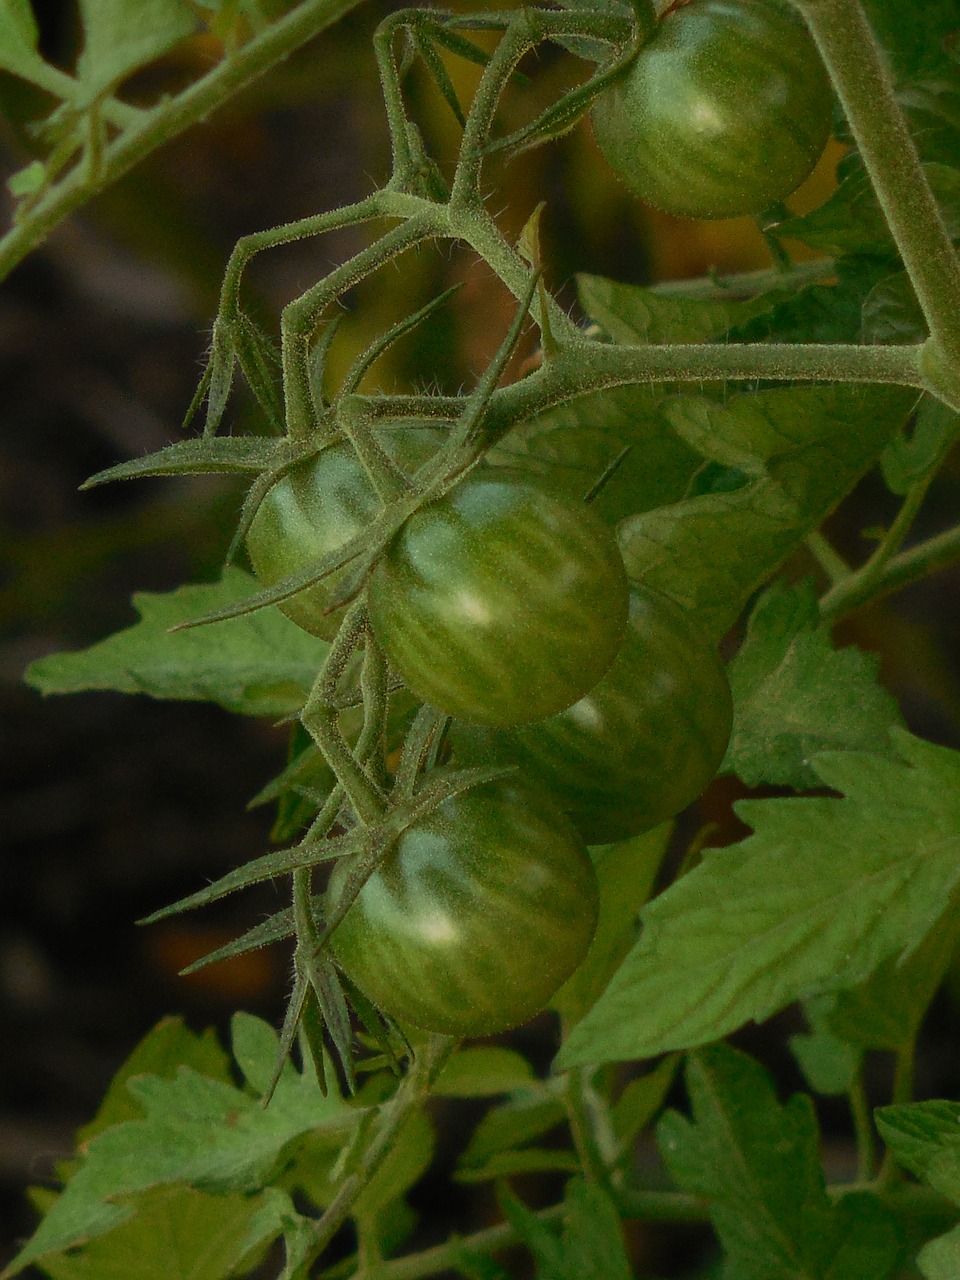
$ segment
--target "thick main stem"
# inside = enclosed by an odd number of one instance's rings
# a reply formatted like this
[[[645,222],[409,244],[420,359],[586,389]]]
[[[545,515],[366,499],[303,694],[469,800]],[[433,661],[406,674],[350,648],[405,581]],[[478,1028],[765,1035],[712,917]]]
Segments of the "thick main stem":
[[[893,81],[859,0],[793,0],[808,24],[839,96],[864,163],[934,339],[949,365],[960,372],[960,263],[895,96]]]

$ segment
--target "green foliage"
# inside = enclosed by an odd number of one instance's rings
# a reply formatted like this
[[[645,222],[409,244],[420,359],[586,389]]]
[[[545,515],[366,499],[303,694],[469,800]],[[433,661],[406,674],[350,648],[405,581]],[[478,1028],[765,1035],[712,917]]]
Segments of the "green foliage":
[[[706,851],[702,862],[653,901],[642,913],[643,934],[598,1002],[569,1035],[557,1064],[562,1067],[651,1056],[668,1050],[691,1048],[728,1034],[749,1020],[761,1021],[800,996],[858,985],[889,957],[907,954],[942,921],[959,878],[957,852],[960,847],[960,756],[896,731],[900,761],[848,751],[816,756],[812,766],[823,783],[844,793],[842,799],[816,798],[740,802],[736,810],[755,832],[738,846]]]
[[[891,1275],[901,1252],[896,1223],[874,1195],[852,1192],[834,1205],[826,1194],[819,1154],[819,1134],[810,1098],[798,1094],[781,1106],[767,1072],[747,1056],[720,1044],[690,1055],[685,1076],[694,1119],[669,1111],[657,1125],[657,1140],[662,1155],[677,1185],[707,1199],[711,1219],[728,1256],[724,1274],[743,1280],[860,1280],[866,1276],[879,1280]]]
[[[147,694],[155,698],[210,701],[238,714],[281,717],[298,711],[329,646],[294,625],[274,608],[197,630],[172,631],[201,614],[249,596],[255,584],[246,572],[233,567],[226,569],[219,584],[186,586],[164,595],[141,593],[132,599],[141,621],[81,652],[55,655],[32,662],[24,678],[43,694],[103,690]]]
[[[760,598],[752,611],[745,640],[728,670],[735,701],[735,721],[724,769],[735,773],[750,786],[768,783],[803,789],[818,785],[819,778],[810,762],[821,751],[840,750],[890,753],[889,729],[901,722],[896,702],[877,682],[877,660],[855,648],[834,650],[828,625],[821,622],[815,592],[809,582],[793,588],[774,586]]]
[[[856,35],[857,0],[798,1],[833,69],[844,154],[835,191],[803,215],[778,206],[758,216],[772,268],[643,286],[578,274],[579,323],[551,291],[553,269],[536,210],[516,244],[489,213],[513,156],[566,133],[626,73],[654,30],[653,5],[577,3],[464,16],[423,9],[390,12],[374,37],[392,159],[389,181],[359,202],[244,238],[227,263],[204,374],[186,420],[202,419],[203,433],[103,470],[86,483],[225,471],[250,482],[228,560],[286,474],[337,444],[368,501],[341,542],[260,579],[228,566],[219,582],[133,597],[139,621],[85,650],[33,661],[25,680],[42,694],[105,690],[212,703],[238,714],[295,720],[287,763],[255,800],[279,805],[274,848],[156,912],[148,923],[271,879],[289,888],[273,913],[190,968],[280,942],[293,943],[292,989],[280,1034],[247,1013],[233,1017],[230,1049],[172,1019],[159,1024],[122,1066],[53,1189],[33,1190],[40,1223],[3,1275],[34,1267],[55,1280],[232,1280],[283,1250],[281,1280],[438,1274],[507,1280],[500,1249],[522,1244],[539,1280],[626,1280],[635,1272],[623,1219],[710,1223],[723,1255],[704,1273],[730,1280],[951,1280],[960,1269],[960,1102],[909,1100],[915,1044],[960,942],[960,755],[908,734],[874,657],[832,634],[835,620],[960,556],[957,528],[902,550],[929,487],[953,483],[960,408],[960,279],[949,241],[960,239],[960,8],[955,0],[927,0],[905,21],[899,0],[864,0],[878,42]],[[422,572],[447,574],[451,612],[489,637],[489,608],[450,556],[458,501],[492,469],[552,515],[506,533],[481,566],[509,639],[526,625],[525,671],[473,640],[470,715],[479,723],[508,684],[511,722],[530,717],[535,680],[573,681],[592,705],[574,643],[605,667],[593,628],[613,596],[591,569],[580,588],[559,573],[550,625],[532,611],[544,574],[515,568],[539,544],[555,557],[561,526],[589,564],[601,545],[617,583],[627,574],[686,609],[692,630],[727,656],[735,723],[722,770],[745,784],[808,794],[756,796],[733,805],[752,833],[736,842],[721,783],[693,821],[683,818],[588,852],[558,811],[491,758],[459,770],[448,718],[404,686],[401,669],[444,708],[432,681],[465,677],[429,620],[412,619],[413,670],[389,640]],[[74,74],[44,61],[29,0],[0,0],[0,67],[37,103],[22,167],[7,183],[19,204],[0,253],[3,274],[74,208],[350,9],[354,0],[80,0]],[[417,341],[429,377],[455,345],[455,289],[416,297],[430,241],[446,264],[470,256],[516,301],[484,370],[456,395],[395,384],[388,353]],[[809,1026],[789,1044],[813,1093],[850,1099],[858,1178],[827,1187],[812,1097],[779,1098],[768,1071],[722,1039],[797,1002]],[[395,1259],[417,1222],[412,1196],[439,1154],[461,1184],[496,1182],[503,1222]],[[260,251],[334,231],[353,253],[285,306],[279,325],[248,292],[245,269]],[[822,526],[867,475],[902,503],[862,564],[848,567],[825,539]],[[511,1026],[543,1000],[531,1040],[475,1045],[408,1026],[404,996],[456,989],[472,982],[460,1029]],[[487,843],[504,868],[482,882],[464,869],[494,781],[517,805]],[[402,844],[417,852],[382,923],[350,949],[350,932]],[[514,856],[541,803],[551,851],[567,840],[580,869],[561,899],[548,853]],[[394,266],[407,315],[377,301],[370,331],[351,353],[338,325],[348,307],[366,308]],[[895,1054],[896,1080],[875,1122],[888,1153],[879,1164],[864,1086],[873,1053]],[[436,530],[384,606],[384,569],[426,517]],[[549,933],[570,929],[583,961],[548,994]],[[557,1203],[535,1212],[506,1181],[543,1173],[567,1179]],[[417,924],[416,941],[392,974],[368,968],[377,946]],[[322,641],[283,615],[323,583]],[[383,432],[413,426],[427,443],[416,458],[393,458]],[[223,54],[189,84],[195,32]],[[550,81],[557,48],[578,56],[579,83]],[[653,1124],[664,1168],[654,1174],[636,1150]],[[683,1069],[691,1115],[663,1111]],[[457,1147],[443,1130],[455,1109],[473,1126]],[[895,141],[901,119],[915,138],[922,167]],[[430,982],[420,956],[453,942]],[[682,729],[691,745],[704,730],[703,706]],[[896,81],[894,99],[877,73],[880,50]],[[333,508],[319,485],[308,525]],[[792,261],[795,241],[831,258]],[[483,956],[465,934],[468,918],[483,930]],[[540,351],[521,347],[532,321]]]

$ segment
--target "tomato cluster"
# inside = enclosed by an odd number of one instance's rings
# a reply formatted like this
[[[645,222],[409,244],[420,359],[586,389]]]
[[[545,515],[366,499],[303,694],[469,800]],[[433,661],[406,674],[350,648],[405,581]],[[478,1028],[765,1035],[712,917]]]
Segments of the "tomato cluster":
[[[682,0],[665,11],[655,31],[622,76],[600,95],[592,110],[593,131],[602,153],[623,182],[636,194],[668,213],[691,218],[722,218],[762,212],[792,193],[812,171],[830,134],[832,100],[828,76],[804,21],[786,0]]]
[[[395,1021],[453,1035],[489,1034],[517,1024],[537,1012],[584,958],[596,925],[598,888],[587,846],[636,835],[678,812],[697,796],[721,763],[730,729],[731,699],[720,661],[676,604],[628,581],[613,532],[589,507],[549,492],[518,468],[480,467],[406,519],[372,571],[365,591],[371,630],[393,669],[415,696],[451,717],[452,768],[502,764],[504,776],[453,794],[405,826],[330,935],[336,960],[353,983]],[[329,445],[277,482],[256,514],[246,541],[255,571],[268,584],[309,565],[362,532],[381,509],[380,500],[350,444]],[[330,610],[338,574],[284,602],[285,610],[301,627],[330,638],[341,612]],[[436,431],[385,436],[392,457],[411,471],[438,442]],[[349,857],[338,864],[327,890],[328,911],[337,909],[351,866]]]

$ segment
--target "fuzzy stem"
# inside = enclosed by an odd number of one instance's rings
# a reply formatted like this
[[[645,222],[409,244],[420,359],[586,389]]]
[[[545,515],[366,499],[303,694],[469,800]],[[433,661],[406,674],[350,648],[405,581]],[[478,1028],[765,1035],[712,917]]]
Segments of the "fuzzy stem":
[[[896,100],[892,78],[859,0],[792,0],[809,25],[845,111],[859,151],[926,318],[932,337],[949,365],[960,377],[960,260],[954,250],[942,214],[929,185],[917,151]]]
[[[224,58],[213,70],[175,97],[143,113],[104,152],[97,178],[92,183],[83,165],[79,163],[32,208],[30,214],[12,228],[0,241],[0,281],[48,236],[50,232],[74,210],[127,173],[156,148],[207,117],[230,98],[353,8],[358,0],[306,0],[272,24],[237,51]]]
[[[956,526],[891,558],[877,575],[861,576],[860,572],[852,574],[829,590],[819,603],[822,616],[835,621],[852,613],[867,603],[902,588],[960,560],[960,526]]]

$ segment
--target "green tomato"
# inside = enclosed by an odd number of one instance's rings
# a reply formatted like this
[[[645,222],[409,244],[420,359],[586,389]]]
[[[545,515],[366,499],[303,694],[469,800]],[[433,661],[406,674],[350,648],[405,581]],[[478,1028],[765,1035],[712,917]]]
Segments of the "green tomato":
[[[246,546],[255,576],[268,587],[336,550],[361,533],[380,512],[382,504],[360,460],[348,441],[327,446],[315,457],[291,470],[273,485],[260,504],[246,536]],[[343,578],[342,570],[279,604],[279,608],[302,628],[325,639],[333,639],[344,611],[326,612]],[[380,431],[378,438],[394,461],[409,472],[419,466],[444,442],[443,432],[424,423],[411,423]]]
[[[450,732],[457,764],[515,763],[526,781],[538,783],[567,814],[588,844],[608,843],[635,835],[678,813],[698,796],[721,764],[731,732],[732,698],[718,653],[696,633],[689,618],[669,599],[645,587],[632,587],[627,637],[619,654],[606,676],[578,703],[539,723],[499,732],[456,723]]]
[[[588,507],[570,504],[504,469],[473,473],[443,498],[417,511],[404,525],[371,575],[368,598],[372,630],[394,668],[413,693],[442,711],[473,722],[504,726],[542,718],[573,703],[602,677],[620,647],[626,624],[628,587],[622,559],[612,533]]]
[[[448,799],[407,829],[373,872],[331,937],[332,950],[345,973],[381,1010],[399,1023],[454,1036],[489,1035],[522,1023],[540,1011],[581,962],[593,937],[598,913],[598,888],[591,860],[570,822],[538,792],[530,793],[510,778],[481,785]],[[337,865],[327,891],[330,908],[338,903],[349,868],[347,860]]]
[[[761,212],[793,192],[815,167],[830,134],[831,92],[827,74],[805,23],[786,0],[690,0],[667,9],[653,35],[622,76],[598,97],[591,112],[595,137],[610,166],[633,192],[667,213],[694,218],[722,218]]]

